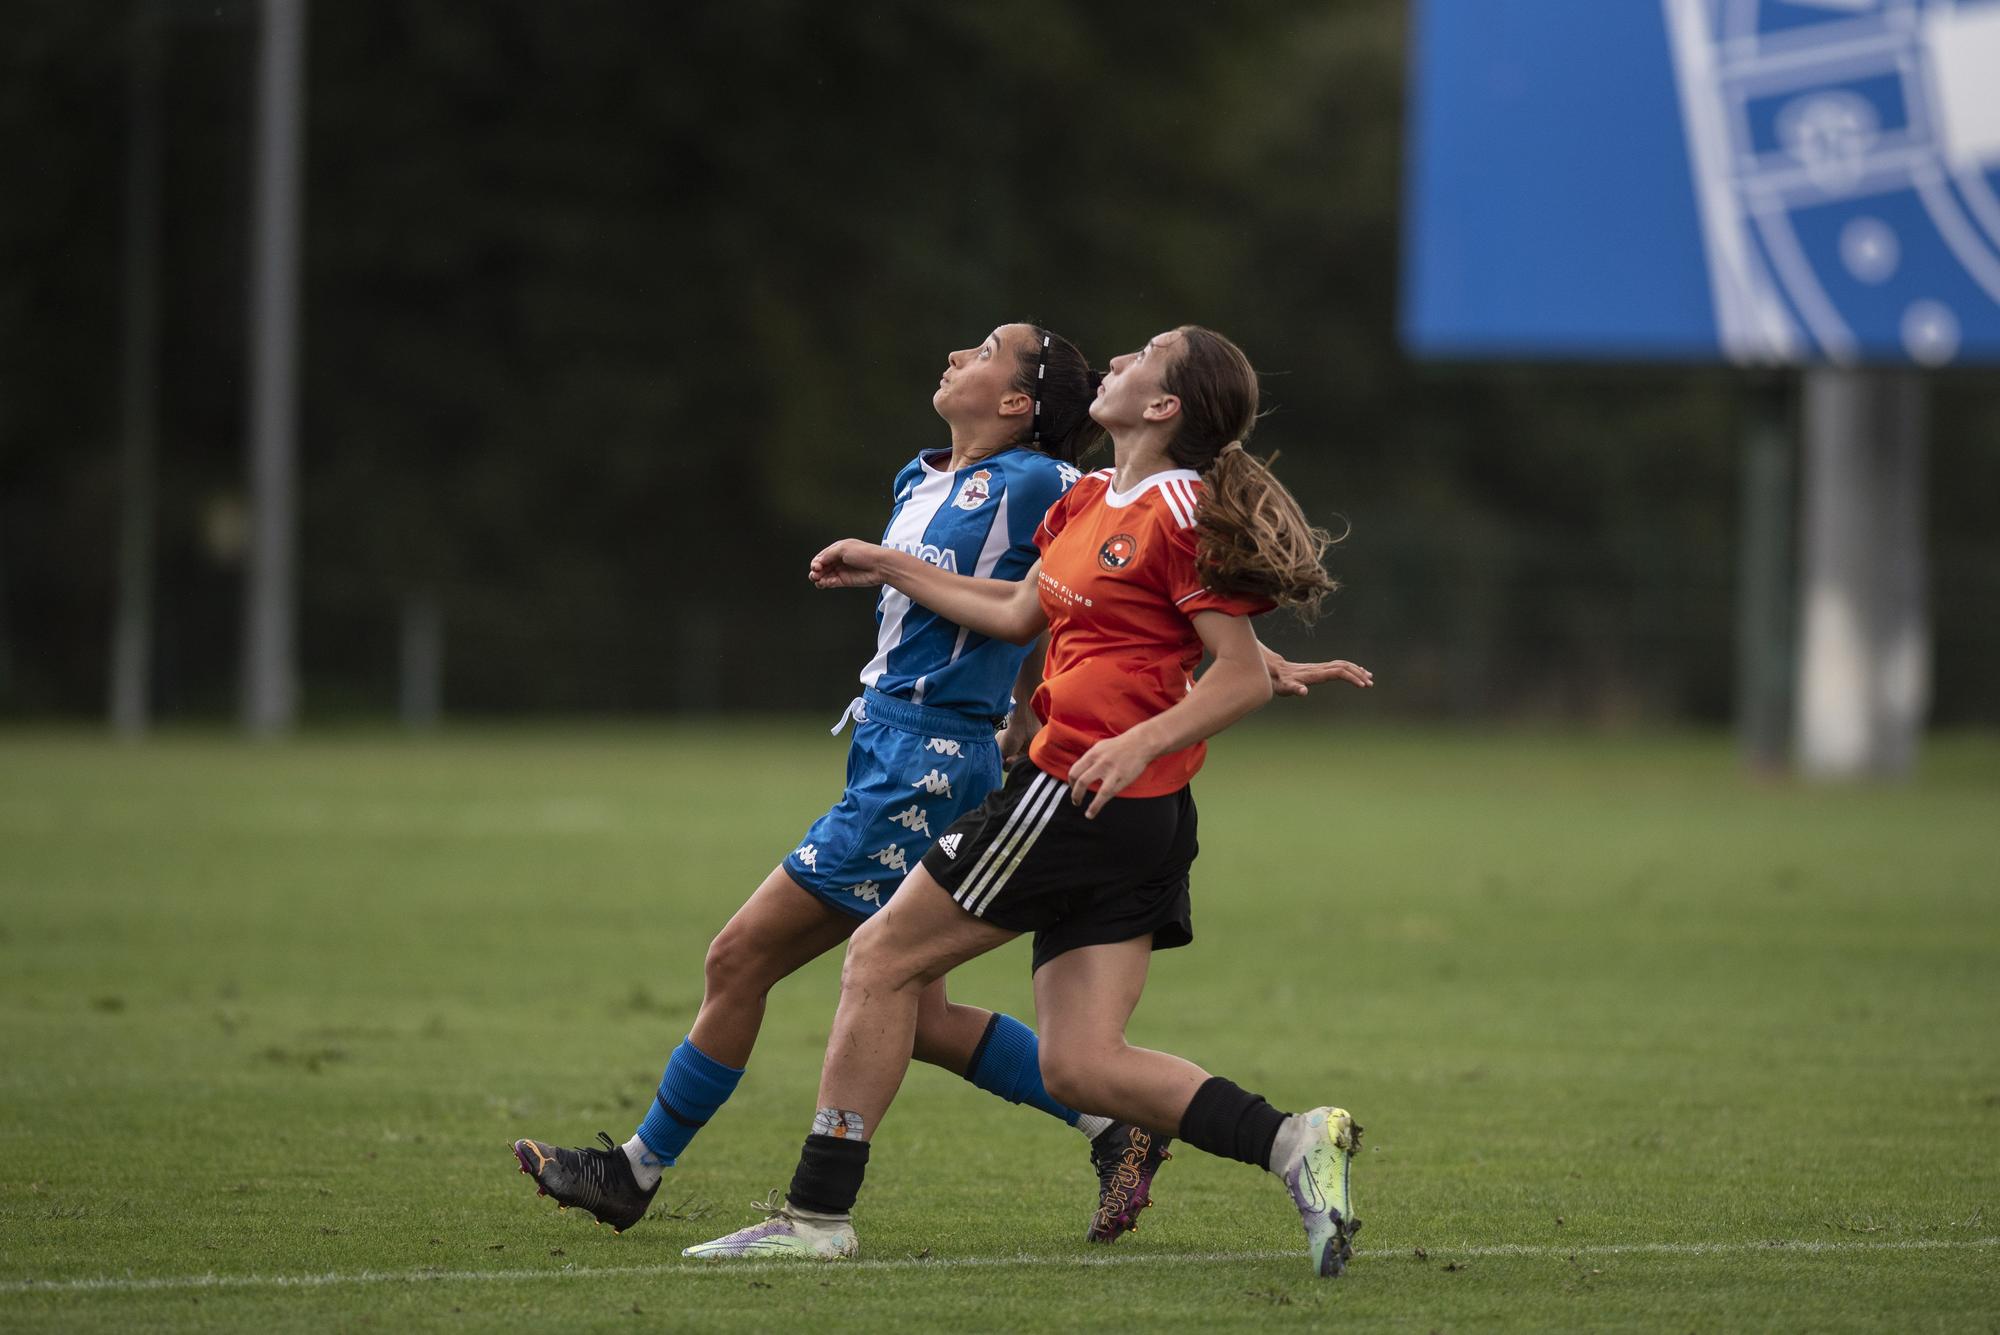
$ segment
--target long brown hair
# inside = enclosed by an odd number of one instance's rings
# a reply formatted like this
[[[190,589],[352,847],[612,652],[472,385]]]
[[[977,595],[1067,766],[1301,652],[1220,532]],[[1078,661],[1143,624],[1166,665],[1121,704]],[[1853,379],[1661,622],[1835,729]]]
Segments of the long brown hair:
[[[1310,622],[1318,615],[1324,598],[1338,587],[1321,562],[1334,537],[1310,523],[1296,500],[1270,470],[1269,461],[1258,459],[1243,448],[1257,421],[1259,396],[1257,374],[1245,354],[1225,336],[1197,325],[1180,326],[1181,344],[1164,375],[1162,389],[1180,399],[1180,425],[1166,452],[1173,463],[1203,474],[1202,500],[1197,511],[1197,566],[1204,586],[1216,592],[1270,599]]]

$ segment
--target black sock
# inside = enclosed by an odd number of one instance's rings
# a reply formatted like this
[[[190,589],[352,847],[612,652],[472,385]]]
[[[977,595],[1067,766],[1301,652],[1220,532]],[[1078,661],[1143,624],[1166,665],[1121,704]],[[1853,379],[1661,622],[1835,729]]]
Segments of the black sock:
[[[788,1192],[788,1201],[806,1210],[826,1214],[845,1215],[851,1212],[861,1186],[869,1154],[869,1144],[866,1140],[849,1139],[814,1133],[805,1142],[798,1166]]]
[[[1212,1077],[1199,1087],[1181,1118],[1180,1139],[1218,1156],[1231,1158],[1262,1169],[1267,1167],[1273,1144],[1286,1114],[1274,1108],[1260,1096],[1246,1091],[1223,1077]]]

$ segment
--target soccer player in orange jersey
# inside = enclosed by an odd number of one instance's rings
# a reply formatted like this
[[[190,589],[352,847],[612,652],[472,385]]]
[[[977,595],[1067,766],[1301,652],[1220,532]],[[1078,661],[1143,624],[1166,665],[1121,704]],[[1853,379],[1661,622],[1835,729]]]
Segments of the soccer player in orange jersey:
[[[685,1252],[695,1257],[850,1257],[858,1248],[851,1218],[875,1131],[905,1075],[922,991],[958,964],[1031,932],[1042,1075],[1053,1098],[1272,1172],[1285,1184],[1305,1226],[1310,1257],[1320,1276],[1340,1274],[1356,1231],[1347,1178],[1361,1129],[1341,1107],[1291,1114],[1177,1056],[1130,1046],[1124,1029],[1142,991],[1152,951],[1192,941],[1188,872],[1196,853],[1196,809],[1188,782],[1201,766],[1207,739],[1266,702],[1274,689],[1248,617],[1282,604],[1310,613],[1334,586],[1320,562],[1328,541],[1267,469],[1242,449],[1257,417],[1257,376],[1243,353],[1219,333],[1183,325],[1114,360],[1089,411],[1114,439],[1114,467],[1087,476],[1050,508],[1035,536],[1042,558],[1019,583],[956,576],[879,545],[843,540],[813,558],[810,575],[821,588],[887,585],[975,632],[1022,643],[1050,630],[1044,681],[1032,703],[1044,727],[1001,789],[946,830],[885,908],[852,936],[813,1124],[785,1202],[763,1222]],[[1369,674],[1349,663],[1346,679],[1365,686]]]
[[[541,1193],[623,1231],[644,1219],[664,1176],[734,1094],[757,1041],[769,990],[805,964],[837,946],[891,899],[902,876],[940,834],[1001,784],[1003,748],[1011,755],[1034,730],[1035,718],[1020,708],[999,737],[995,727],[1039,677],[1024,647],[971,632],[887,589],[876,605],[876,652],[861,673],[863,692],[840,722],[854,721],[844,791],[737,911],[708,948],[701,1004],[687,1035],[669,1054],[656,1094],[622,1147],[601,1132],[602,1147],[566,1147],[524,1137],[513,1144],[515,1160]],[[1048,506],[1079,476],[1075,462],[1102,434],[1089,412],[1097,383],[1081,351],[1045,327],[1013,322],[996,327],[978,345],[950,353],[930,401],[949,431],[949,446],[920,452],[897,473],[884,543],[934,566],[1005,580],[1022,579],[1040,555],[1035,536]],[[1084,1132],[1100,1197],[1086,1234],[1099,1243],[1116,1240],[1150,1199],[1151,1176],[1166,1156],[1166,1138],[1062,1106],[1043,1087],[1034,1033],[1014,1018],[947,1000],[941,983],[925,992],[914,1034],[914,1055],[1014,1103],[1036,1108]],[[1338,676],[1346,664],[1297,664],[1265,651],[1266,668],[1280,694],[1304,694],[1309,684]]]

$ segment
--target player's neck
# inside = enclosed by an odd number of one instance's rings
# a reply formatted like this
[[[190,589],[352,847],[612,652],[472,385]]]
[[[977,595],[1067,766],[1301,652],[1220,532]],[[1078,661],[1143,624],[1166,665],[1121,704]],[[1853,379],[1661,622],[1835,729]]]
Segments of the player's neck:
[[[989,429],[964,429],[954,426],[952,432],[952,443],[948,471],[956,471],[998,454],[1012,447],[1015,442],[1004,431]]]
[[[1144,428],[1129,433],[1113,436],[1114,458],[1113,489],[1120,494],[1127,493],[1155,474],[1178,467],[1167,454],[1168,438],[1164,433]]]

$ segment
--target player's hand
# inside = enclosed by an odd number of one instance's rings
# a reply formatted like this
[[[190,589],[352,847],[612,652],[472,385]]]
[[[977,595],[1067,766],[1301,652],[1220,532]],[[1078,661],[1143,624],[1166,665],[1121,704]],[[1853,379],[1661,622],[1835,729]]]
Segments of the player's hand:
[[[1023,706],[1017,707],[1009,719],[1008,726],[999,733],[997,739],[1001,753],[1003,770],[1008,770],[1027,754],[1028,747],[1039,730],[1039,723],[1030,710]]]
[[[1097,742],[1072,765],[1069,780],[1072,805],[1080,805],[1090,798],[1083,815],[1093,820],[1106,804],[1138,778],[1156,756],[1126,735]]]
[[[1310,686],[1328,681],[1344,681],[1357,688],[1367,689],[1373,685],[1373,675],[1367,669],[1346,660],[1333,660],[1317,663],[1295,663],[1266,649],[1266,664],[1275,696],[1306,697]]]
[[[878,545],[851,539],[843,539],[827,547],[812,558],[809,567],[809,578],[816,587],[823,589],[880,586],[883,582],[880,558],[885,550]]]

